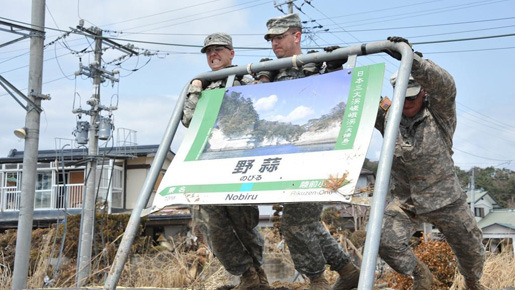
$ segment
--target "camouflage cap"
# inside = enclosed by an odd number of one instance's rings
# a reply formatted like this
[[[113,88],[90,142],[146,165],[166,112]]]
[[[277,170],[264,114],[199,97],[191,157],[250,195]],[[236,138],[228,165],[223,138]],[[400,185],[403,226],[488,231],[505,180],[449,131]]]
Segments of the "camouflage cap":
[[[302,27],[301,21],[299,15],[294,13],[295,14],[289,14],[282,16],[272,18],[268,20],[266,24],[268,29],[267,34],[263,37],[267,40],[270,40],[270,35],[277,35],[285,33],[289,28],[295,27],[301,29]]]
[[[206,49],[208,46],[217,45],[225,46],[232,50],[233,48],[232,41],[232,37],[229,35],[225,33],[214,33],[207,36],[204,41],[204,45],[201,50],[201,53],[205,53]]]
[[[406,98],[413,97],[419,94],[422,89],[420,84],[415,80],[411,74],[410,74],[408,82],[408,85],[405,96]],[[398,72],[396,72],[390,77],[390,82],[394,88],[396,83]]]

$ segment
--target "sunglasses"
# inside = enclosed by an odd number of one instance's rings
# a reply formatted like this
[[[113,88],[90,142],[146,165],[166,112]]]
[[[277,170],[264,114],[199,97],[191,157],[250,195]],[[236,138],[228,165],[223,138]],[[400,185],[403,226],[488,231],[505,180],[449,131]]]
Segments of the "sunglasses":
[[[413,101],[417,99],[418,97],[418,93],[417,95],[409,97],[405,97],[405,100],[408,101]]]
[[[273,42],[275,40],[280,41],[290,34],[293,35],[296,33],[294,32],[286,32],[284,33],[279,35],[271,36],[268,38],[268,42]]]
[[[207,48],[206,47],[205,53],[208,54],[213,53],[211,52],[216,52],[218,53],[222,51],[227,48],[228,49],[226,46],[211,46]]]

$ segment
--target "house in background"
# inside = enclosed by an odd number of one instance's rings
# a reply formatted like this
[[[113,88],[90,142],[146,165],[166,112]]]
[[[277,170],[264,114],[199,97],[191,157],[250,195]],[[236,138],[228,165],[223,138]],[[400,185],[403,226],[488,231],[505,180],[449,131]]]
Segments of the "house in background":
[[[515,209],[506,209],[501,207],[494,197],[487,192],[481,189],[477,189],[473,191],[469,190],[466,192],[467,196],[467,201],[473,212],[479,227],[483,232],[483,238],[490,240],[488,244],[489,250],[493,251],[499,250],[504,245],[500,244],[503,239],[510,240],[513,253],[515,254]]]
[[[43,150],[38,151],[36,186],[34,205],[34,227],[46,227],[64,218],[64,214],[80,214],[87,176],[86,166],[88,161],[87,148],[77,148],[79,149]],[[97,190],[97,203],[109,213],[130,213],[135,206],[142,186],[158,149],[159,145],[136,145],[132,146],[99,148],[96,186]],[[19,211],[22,179],[23,152],[12,150],[8,156],[0,159],[0,230],[17,227]],[[173,219],[175,223],[188,224],[186,218],[171,214],[154,218],[150,215],[148,226],[153,227],[153,222],[161,225],[164,221]],[[162,176],[174,157],[174,153],[170,150],[166,156],[159,178],[154,188],[155,192]]]

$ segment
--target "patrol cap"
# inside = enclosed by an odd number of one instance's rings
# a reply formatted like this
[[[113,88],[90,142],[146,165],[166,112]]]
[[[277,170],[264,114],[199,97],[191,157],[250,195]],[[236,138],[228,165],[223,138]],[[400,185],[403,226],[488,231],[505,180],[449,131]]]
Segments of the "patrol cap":
[[[408,85],[405,96],[406,98],[413,97],[419,94],[421,90],[422,89],[420,84],[413,78],[411,74],[410,74],[408,82]],[[390,77],[390,82],[394,88],[396,83],[398,72],[396,72]]]
[[[201,50],[201,53],[205,53],[206,49],[208,46],[217,45],[225,46],[232,50],[233,48],[232,41],[232,37],[226,33],[222,33],[218,32],[220,33],[214,33],[207,36],[204,41],[204,45]]]
[[[272,18],[268,20],[266,24],[268,29],[267,33],[264,37],[267,42],[270,38],[270,35],[277,35],[285,33],[289,28],[295,27],[301,29],[302,27],[300,18],[298,14],[292,13],[294,14],[289,14],[282,16]]]

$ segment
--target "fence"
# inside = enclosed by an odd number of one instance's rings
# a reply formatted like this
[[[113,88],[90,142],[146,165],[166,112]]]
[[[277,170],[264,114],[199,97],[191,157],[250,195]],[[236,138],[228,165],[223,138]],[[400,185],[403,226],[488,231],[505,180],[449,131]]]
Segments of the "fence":
[[[51,187],[51,190],[36,190],[36,196],[41,196],[41,200],[45,198],[46,202],[39,202],[35,198],[35,209],[62,209],[66,208],[71,209],[82,207],[82,200],[84,185],[82,184],[68,184],[64,185],[55,185]],[[20,202],[21,190],[16,187],[4,187],[0,189],[1,199],[1,211],[17,211],[20,207]]]

